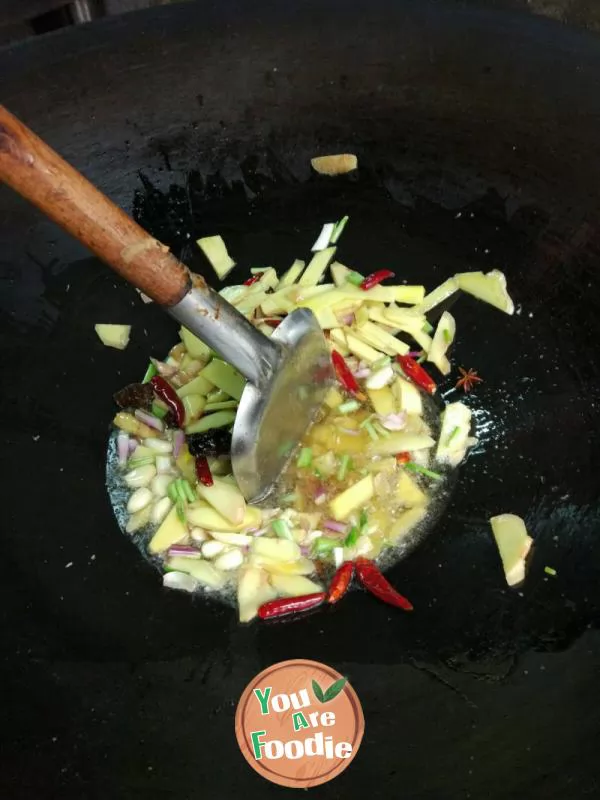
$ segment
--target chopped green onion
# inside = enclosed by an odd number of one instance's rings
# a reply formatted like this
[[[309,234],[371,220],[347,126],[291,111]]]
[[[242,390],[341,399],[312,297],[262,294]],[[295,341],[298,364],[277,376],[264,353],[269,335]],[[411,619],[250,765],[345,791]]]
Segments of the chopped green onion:
[[[281,519],[277,519],[272,522],[272,527],[276,535],[280,538],[289,540],[293,542],[293,536],[291,531],[288,525],[285,521]]]
[[[377,441],[379,438],[379,436],[372,423],[370,422],[366,422],[368,423],[364,426],[369,436],[373,441]]]
[[[450,333],[448,329],[444,328],[442,332],[444,340],[447,344],[451,342],[451,337]]]
[[[428,334],[433,332],[434,329],[432,325],[427,321],[426,320],[422,328],[423,332]]]
[[[177,516],[181,522],[185,522],[186,519],[185,514],[185,505],[183,499],[179,498],[176,503],[176,512]]]
[[[557,576],[557,572],[554,568],[547,566],[544,567],[544,572],[549,575],[553,576]]]
[[[147,456],[143,457],[135,458],[130,459],[127,463],[127,468],[133,469],[151,464],[154,464],[155,460],[154,456]]]
[[[359,428],[365,428],[376,416],[377,415],[373,413],[368,416],[361,424],[360,422]]]
[[[419,473],[436,480],[442,480],[443,476],[441,474],[424,467],[413,462],[408,462],[403,466],[407,469],[412,472]]]
[[[317,478],[321,479],[323,476],[322,472],[317,468],[314,469],[314,474]]]
[[[210,402],[204,406],[203,413],[225,410],[237,409],[238,405],[238,401],[234,400],[224,400],[226,401]]]
[[[188,480],[183,479],[181,483],[182,488],[186,498],[188,502],[192,503],[197,499],[196,495],[190,484]]]
[[[312,551],[313,555],[325,555],[331,552],[335,547],[339,546],[339,540],[323,536],[318,538],[314,541]]]
[[[298,495],[295,493],[288,493],[281,498],[281,503],[290,504],[294,503],[298,498]]]
[[[384,438],[388,438],[390,436],[390,432],[380,423],[375,421],[374,426],[374,427],[378,434],[382,435]]]
[[[349,548],[354,546],[357,542],[360,535],[359,527],[353,526],[346,537],[344,541],[344,546]]]
[[[345,478],[349,468],[350,464],[350,456],[346,454],[341,457],[340,462],[336,476],[338,481],[343,481]]]
[[[160,419],[164,418],[168,414],[168,409],[164,406],[155,401],[152,404],[151,409],[153,414]]]
[[[141,383],[148,383],[156,374],[157,376],[158,371],[154,363],[150,362],[147,368]]]
[[[362,509],[359,516],[359,527],[361,531],[361,532],[366,528],[368,521],[368,517],[367,512],[363,509]]]
[[[375,370],[386,366],[391,363],[391,357],[386,355],[375,361],[372,365],[372,369]]]
[[[447,439],[446,446],[448,446],[458,433],[460,429],[460,427],[459,426],[455,426],[452,430]]]
[[[364,279],[364,276],[357,272],[351,270],[346,276],[346,281],[356,286],[360,286]]]
[[[178,503],[179,497],[177,490],[177,481],[173,479],[167,488],[167,494],[169,498],[173,503]]]
[[[329,244],[336,244],[349,220],[349,216],[345,215],[341,220],[339,220],[335,226],[332,234],[329,241]]]
[[[297,459],[297,466],[300,468],[306,468],[310,466],[312,462],[312,449],[309,447],[302,447]]]
[[[176,479],[175,484],[178,498],[183,502],[187,502],[187,498],[186,493],[184,487],[184,479],[180,478],[181,479]]]
[[[423,355],[418,358],[417,360],[417,364],[422,364],[426,359],[426,357],[424,353]]]
[[[347,414],[357,410],[360,408],[360,403],[356,400],[349,400],[344,402],[338,406],[337,411],[342,414]]]
[[[225,392],[219,389],[214,389],[208,393],[206,398],[208,404],[210,404],[229,400],[230,396]]]

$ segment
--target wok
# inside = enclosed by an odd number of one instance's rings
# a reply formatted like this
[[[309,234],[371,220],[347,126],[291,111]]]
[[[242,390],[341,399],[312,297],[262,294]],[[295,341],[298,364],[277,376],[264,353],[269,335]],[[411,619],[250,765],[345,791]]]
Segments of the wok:
[[[503,798],[581,798],[597,791],[600,549],[598,534],[599,323],[600,43],[597,37],[527,17],[433,3],[321,0],[286,5],[264,0],[257,4],[192,4],[128,15],[11,47],[0,54],[3,102],[143,225],[195,266],[194,238],[219,231],[245,268],[267,260],[280,268],[308,249],[322,221],[350,214],[339,257],[360,269],[392,265],[409,281],[433,285],[460,268],[504,269],[520,313],[510,319],[467,299],[460,302],[455,362],[478,369],[485,382],[473,398],[483,443],[463,468],[446,514],[419,547],[389,573],[393,582],[416,606],[413,616],[401,615],[356,591],[334,610],[289,625],[239,627],[230,609],[163,591],[156,573],[118,531],[103,484],[112,391],[142,374],[149,353],[161,354],[175,338],[174,325],[11,192],[0,189],[2,251],[3,575],[3,796],[14,798],[230,797],[243,790],[248,797],[283,796],[246,766],[232,736],[235,704],[250,677],[275,661],[297,657],[318,659],[348,675],[364,706],[367,733],[357,758],[346,773],[318,790],[320,797]],[[490,515],[510,511],[525,517],[536,547],[526,582],[519,591],[507,590],[487,521]],[[330,181],[311,174],[308,160],[317,153],[357,152],[361,169],[351,176]],[[92,330],[98,320],[133,324],[132,343],[123,354],[102,348]]]

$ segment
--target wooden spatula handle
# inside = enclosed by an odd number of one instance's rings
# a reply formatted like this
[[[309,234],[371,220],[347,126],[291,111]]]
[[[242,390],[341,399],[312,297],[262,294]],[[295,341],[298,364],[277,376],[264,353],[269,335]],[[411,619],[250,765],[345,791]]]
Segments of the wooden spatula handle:
[[[181,300],[190,287],[190,275],[186,267],[168,251],[167,247],[151,236],[7,110],[0,104],[0,178],[85,245],[123,277],[161,305],[172,306]],[[195,278],[196,287],[201,290],[202,279]]]

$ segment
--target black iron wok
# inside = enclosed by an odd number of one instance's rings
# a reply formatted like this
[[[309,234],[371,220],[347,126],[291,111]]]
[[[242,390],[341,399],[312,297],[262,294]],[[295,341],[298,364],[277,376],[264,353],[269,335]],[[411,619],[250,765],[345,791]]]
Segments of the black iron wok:
[[[317,790],[319,797],[499,798],[579,798],[598,793],[600,549],[598,532],[600,387],[599,380],[600,39],[546,21],[425,2],[308,2],[284,4],[264,0],[257,4],[187,5],[126,16],[12,47],[0,54],[3,102],[147,228],[195,265],[194,238],[219,231],[245,269],[267,261],[281,268],[309,247],[322,221],[350,214],[340,256],[357,268],[395,266],[408,281],[434,285],[458,269],[504,269],[520,312],[511,319],[468,300],[461,301],[455,362],[478,369],[485,382],[471,400],[486,433],[481,448],[465,465],[446,515],[420,547],[392,570],[390,578],[416,605],[410,619],[357,592],[333,610],[290,625],[241,627],[229,609],[163,591],[156,573],[117,529],[104,486],[105,448],[114,390],[142,374],[149,353],[161,354],[175,338],[174,324],[15,195],[0,189],[3,448],[2,616],[4,627],[1,794],[11,798],[176,798],[284,795],[250,770],[237,750],[233,728],[234,706],[249,679],[267,665],[293,656],[321,660],[348,675],[364,706],[367,733],[357,759],[341,777]],[[487,521],[490,515],[510,511],[524,516],[536,545],[526,583],[517,591],[507,589]],[[336,150],[358,153],[358,173],[333,181],[310,174],[309,157]],[[132,343],[123,354],[102,348],[92,328],[98,321],[133,323]]]

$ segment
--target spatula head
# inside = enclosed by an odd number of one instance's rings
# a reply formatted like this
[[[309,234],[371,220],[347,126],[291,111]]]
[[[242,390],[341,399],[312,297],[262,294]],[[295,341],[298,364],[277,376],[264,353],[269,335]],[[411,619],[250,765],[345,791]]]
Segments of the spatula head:
[[[315,417],[333,380],[330,352],[324,335],[313,313],[306,309],[299,309],[288,316],[275,331],[272,337],[281,347],[280,361],[266,385],[258,388],[248,382],[243,392],[234,424],[232,447],[232,465],[236,480],[244,496],[250,501],[262,500],[270,493],[298,443]]]

